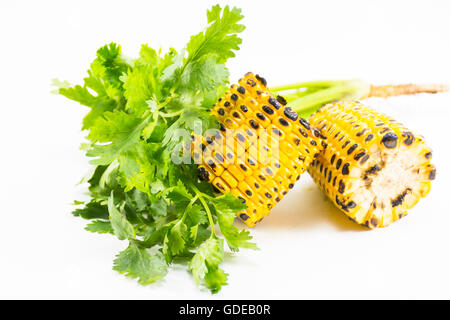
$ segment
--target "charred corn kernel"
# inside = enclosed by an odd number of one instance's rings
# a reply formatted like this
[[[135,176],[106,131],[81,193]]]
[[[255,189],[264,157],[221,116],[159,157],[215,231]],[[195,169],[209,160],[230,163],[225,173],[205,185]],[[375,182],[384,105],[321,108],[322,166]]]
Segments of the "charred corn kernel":
[[[245,117],[237,108],[233,108],[230,113],[232,117],[236,123],[241,124],[245,121]]]
[[[238,163],[239,168],[241,169],[244,174],[245,177],[248,177],[252,175],[253,173],[253,171],[249,166],[244,163],[240,163],[239,165]]]
[[[219,164],[222,164],[225,168],[227,165],[227,163],[226,163],[222,152],[215,152],[213,153],[214,161],[215,161]]]
[[[223,121],[224,126],[230,129],[237,129],[239,127],[239,123],[234,119],[232,117],[228,116]]]
[[[247,196],[242,193],[239,189],[235,188],[234,188],[229,192],[232,194],[242,201],[244,203],[248,203],[250,201]]]
[[[227,152],[226,150],[225,157],[226,161],[224,161],[228,164],[232,164],[236,162],[234,152],[232,152],[228,150]]]
[[[277,121],[276,122],[277,126],[286,134],[284,135],[289,135],[290,131],[292,127],[289,122],[285,117],[278,117]]]
[[[229,171],[240,181],[244,180],[247,177],[252,175],[253,173],[253,171],[243,162],[239,162],[229,167]]]
[[[230,192],[230,188],[226,182],[220,177],[216,177],[212,182],[212,185],[220,192],[225,194]]]
[[[249,186],[245,180],[241,181],[240,181],[238,186],[239,190],[245,194],[249,199],[252,199],[255,195],[256,197],[256,192],[254,192],[253,188]]]
[[[251,136],[249,136],[247,132],[241,129],[238,129],[235,134],[234,137],[237,143],[241,145],[244,149],[247,149],[256,144],[257,144],[257,136],[258,135],[254,134]]]
[[[205,159],[205,162],[208,167],[213,173],[214,175],[219,176],[224,172],[224,167],[216,161],[211,157]]]
[[[205,150],[210,151],[211,155],[204,158],[203,163],[199,168],[199,178],[211,182],[217,192],[224,193],[230,192],[248,205],[248,209],[238,215],[247,225],[253,226],[277,204],[293,185],[299,175],[304,172],[313,159],[319,153],[321,146],[317,143],[311,146],[310,142],[316,138],[307,121],[298,117],[296,113],[289,108],[285,107],[285,100],[273,97],[269,92],[264,78],[248,73],[236,85],[232,85],[230,89],[218,103],[212,108],[211,113],[217,117],[221,126],[219,138],[212,134],[201,140],[202,146],[195,148],[199,154],[206,154]],[[299,155],[303,161],[298,160]]]
[[[214,173],[207,167],[203,165],[200,165],[198,168],[198,175],[201,180],[211,182],[215,177]]]
[[[262,185],[264,186],[268,183],[269,179],[265,173],[261,172],[256,176],[257,181]]]
[[[273,124],[272,124],[268,126],[267,129],[269,133],[270,134],[276,136],[280,141],[284,139],[286,135],[286,134],[282,129],[277,126]]]
[[[248,225],[253,226],[258,222],[262,220],[265,214],[267,214],[267,211],[263,211],[261,207],[257,205],[250,201],[249,201],[247,205],[248,205],[248,209],[244,212],[238,213],[238,217]]]
[[[253,150],[248,149],[246,155],[245,160],[245,164],[250,168],[253,170],[255,170],[259,167],[257,158],[257,154],[252,154]]]
[[[280,188],[276,182],[277,181],[272,180],[267,184],[266,185],[266,190],[263,191],[265,192],[260,192],[261,195],[266,198],[272,203],[278,194],[278,193],[280,190]]]
[[[262,187],[262,186],[258,180],[253,176],[250,176],[245,179],[245,180],[247,184],[257,192],[259,192],[259,190],[263,190]]]
[[[260,112],[272,121],[272,123],[276,122],[274,121],[275,119],[278,115],[275,109],[271,106],[266,105],[262,105],[259,109],[259,113]]]
[[[408,210],[430,191],[431,182],[435,177],[436,169],[430,162],[433,154],[422,138],[391,118],[357,102],[335,102],[323,107],[310,118],[311,125],[320,129],[320,133],[326,142],[326,147],[308,168],[309,173],[331,200],[352,220],[371,228],[384,227],[406,215]]]
[[[252,126],[253,126],[255,122],[259,124],[259,126],[264,128],[268,127],[271,123],[270,119],[261,112],[260,111],[256,111],[254,114],[254,118],[250,119],[249,120],[249,125]]]
[[[256,94],[249,93],[252,95],[250,96],[245,98],[244,104],[241,104],[240,109],[247,113],[249,111],[252,113],[256,108],[258,104],[256,100],[253,98],[251,97],[255,95]]]

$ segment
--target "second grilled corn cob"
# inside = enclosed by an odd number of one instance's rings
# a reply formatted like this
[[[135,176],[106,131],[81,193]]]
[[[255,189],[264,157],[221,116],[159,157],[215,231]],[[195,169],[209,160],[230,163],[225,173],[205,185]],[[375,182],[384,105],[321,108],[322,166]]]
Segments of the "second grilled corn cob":
[[[324,106],[310,118],[310,123],[319,129],[326,140],[326,147],[318,158],[314,160],[308,171],[321,188],[336,205],[354,221],[372,228],[386,226],[406,215],[408,209],[414,206],[420,198],[426,196],[430,189],[430,181],[434,179],[436,172],[435,168],[430,162],[432,155],[430,148],[426,145],[422,137],[413,133],[398,122],[368,107],[356,102],[336,102]]]
[[[269,93],[265,79],[251,73],[247,73],[244,78],[240,79],[238,85],[232,85],[230,89],[225,95],[210,111],[217,116],[221,125],[221,131],[210,136],[194,138],[197,142],[194,148],[194,159],[203,154],[203,162],[198,168],[198,175],[200,179],[210,181],[216,190],[221,193],[231,193],[244,201],[249,208],[238,215],[248,226],[253,226],[265,216],[287,193],[319,152],[318,139],[319,131],[311,129],[308,122],[300,117],[293,111],[285,106],[285,101],[280,97],[276,98]]]

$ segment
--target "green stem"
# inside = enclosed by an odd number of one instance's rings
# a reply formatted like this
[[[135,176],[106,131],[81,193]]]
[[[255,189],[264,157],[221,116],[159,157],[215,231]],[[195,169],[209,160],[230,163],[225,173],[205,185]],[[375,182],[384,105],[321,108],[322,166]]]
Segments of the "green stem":
[[[208,218],[211,228],[211,235],[214,236],[215,236],[215,231],[214,222],[212,218],[212,214],[209,207],[203,197],[198,198],[204,207],[207,213]]]
[[[282,95],[286,100],[287,101],[292,101],[299,98],[310,94],[316,92],[320,90],[327,89],[323,87],[314,87],[316,88],[311,87],[304,90],[299,89],[292,93],[283,93],[283,95]]]
[[[285,96],[289,106],[301,116],[306,117],[318,110],[324,104],[337,100],[347,99],[351,100],[355,99],[357,100],[367,95],[370,89],[370,85],[360,80],[329,80],[327,81],[315,81],[299,83],[275,87],[271,89],[271,93],[283,94],[283,91],[294,90],[298,90],[298,93],[292,93]]]
[[[311,81],[291,84],[272,87],[271,86],[270,91],[273,93],[277,93],[283,91],[295,89],[310,88],[325,88],[338,85],[344,84],[349,81],[345,80],[320,80],[318,81]]]
[[[215,237],[215,232],[214,223],[210,209],[204,198],[204,194],[198,190],[198,188],[191,184],[190,186],[194,191],[198,197],[204,208],[207,214],[208,220],[211,227],[211,237]]]
[[[174,93],[174,89],[172,89],[171,92],[170,96],[165,99],[164,102],[160,103],[158,106],[157,110],[161,110],[163,108],[168,104],[175,98],[178,97],[178,94]],[[157,101],[156,97],[154,97],[154,101]]]
[[[159,111],[157,109],[154,113],[149,115],[147,119],[149,119],[150,120],[153,116],[154,120],[148,128],[146,128],[146,134],[149,138],[150,137],[157,124],[159,115]]]
[[[184,221],[187,215],[188,209],[190,209],[195,202],[196,202],[198,198],[199,200],[199,194],[196,194],[194,198],[192,198],[190,202],[185,209],[185,210],[181,219],[181,221]]]
[[[165,118],[168,117],[174,117],[179,115],[185,110],[181,110],[176,112],[170,113],[164,113],[160,112],[160,116]]]

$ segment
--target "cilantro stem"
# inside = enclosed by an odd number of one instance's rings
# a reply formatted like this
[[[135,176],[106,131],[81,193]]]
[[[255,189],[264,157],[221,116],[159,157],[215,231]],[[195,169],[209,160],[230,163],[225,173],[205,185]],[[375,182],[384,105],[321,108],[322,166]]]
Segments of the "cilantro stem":
[[[187,215],[188,211],[199,198],[199,194],[196,194],[194,198],[193,199],[192,198],[190,202],[185,209],[185,210],[181,219],[181,221],[184,221]]]
[[[157,110],[161,110],[163,108],[168,104],[175,98],[179,96],[179,95],[174,93],[172,89],[171,91],[171,95],[165,99],[163,103],[158,104],[158,106]]]
[[[159,113],[161,117],[167,118],[170,117],[175,117],[180,115],[184,110],[181,110],[176,112],[170,113],[165,113],[161,112]]]
[[[199,199],[202,204],[204,207],[207,213],[208,218],[211,228],[211,237],[214,237],[215,235],[215,230],[214,223],[213,221],[211,212],[209,207],[203,197],[200,196]]]
[[[315,81],[299,83],[275,87],[271,88],[271,92],[278,94],[282,94],[283,91],[296,90],[298,92],[290,93],[286,96],[288,102],[288,106],[297,112],[301,117],[306,117],[313,113],[323,105],[336,100],[349,99],[359,99],[368,93],[370,86],[362,80],[330,80],[326,81]]]
[[[203,196],[204,196],[204,194],[198,190],[198,188],[191,184],[190,186],[194,191],[198,197],[203,206],[204,207],[207,214],[209,223],[211,227],[211,237],[215,237],[216,236],[215,233],[214,223],[210,209]]]
[[[145,131],[145,132],[148,137],[150,137],[153,132],[153,131],[157,124],[159,115],[159,111],[157,109],[155,112],[149,115],[147,119],[150,120],[152,117],[153,115],[154,120],[150,125],[147,130],[147,127]]]
[[[315,88],[327,88],[333,86],[345,84],[348,80],[320,80],[318,81],[311,81],[291,84],[272,87],[271,86],[270,91],[273,93],[277,93],[283,91],[296,89]]]

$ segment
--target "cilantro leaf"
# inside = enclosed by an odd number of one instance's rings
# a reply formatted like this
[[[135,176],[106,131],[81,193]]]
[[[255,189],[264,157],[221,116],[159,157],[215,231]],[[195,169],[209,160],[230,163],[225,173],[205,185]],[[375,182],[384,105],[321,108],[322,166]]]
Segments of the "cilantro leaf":
[[[98,202],[93,200],[88,203],[84,206],[85,207],[80,209],[76,209],[71,213],[75,216],[79,216],[85,219],[108,219],[109,216],[107,207]]]
[[[100,103],[100,99],[89,92],[87,85],[83,86],[77,85],[73,87],[67,86],[68,82],[66,81],[62,82],[56,79],[54,80],[54,84],[60,88],[56,91],[60,94],[71,100],[73,100],[85,106],[91,107],[96,105]]]
[[[144,285],[152,283],[163,278],[167,273],[167,265],[161,253],[157,249],[150,252],[146,249],[141,247],[133,241],[130,241],[128,248],[121,252],[114,261],[113,269],[131,278],[138,278],[138,282]]]
[[[112,111],[116,108],[116,104],[108,98],[104,96],[107,94],[104,92],[100,92],[98,96],[92,95],[88,89],[89,87],[86,83],[85,86],[75,85],[77,86],[66,88],[60,88],[57,92],[69,99],[78,102],[83,105],[90,107],[91,111],[87,114],[83,120],[83,125],[82,129],[86,130],[90,128],[95,122],[103,113],[108,111]],[[86,78],[84,82],[89,82],[89,80],[94,80],[90,82],[93,82],[97,81],[90,78]]]
[[[97,119],[96,123],[91,129],[89,137],[92,141],[101,142],[99,143],[111,142],[108,144],[95,144],[87,151],[87,156],[96,158],[90,161],[95,165],[107,165],[116,159],[121,153],[129,150],[134,144],[138,143],[143,129],[148,123],[152,117],[142,120],[122,111],[116,111],[114,112],[105,112],[104,117]]]
[[[200,205],[195,204],[190,207],[186,209],[186,221],[187,219],[189,225],[191,225],[206,224],[208,221],[206,213]]]
[[[102,80],[105,92],[108,97],[119,104],[123,104],[123,83],[120,77],[131,67],[121,55],[121,47],[113,42],[98,49],[97,53],[97,57],[91,65],[91,69],[95,77]],[[93,80],[92,79],[88,79],[88,83]]]
[[[145,143],[141,141],[132,145],[120,154],[117,161],[120,163],[120,170],[122,177],[126,192],[135,188],[143,192],[147,193],[152,190],[156,190],[156,184],[160,183],[156,181],[158,166],[164,164],[164,161],[158,156],[160,148],[160,144],[155,144]],[[163,184],[160,188],[164,188]]]
[[[139,212],[143,212],[149,209],[150,200],[148,194],[142,192],[137,189],[133,189],[132,191],[126,194],[127,202],[128,206],[129,205],[134,209]]]
[[[161,198],[160,198],[152,202],[150,209],[153,216],[163,216],[167,215],[167,205],[166,201]]]
[[[240,230],[233,225],[236,214],[248,207],[238,199],[230,194],[227,194],[222,196],[214,198],[212,201],[216,211],[220,229],[226,240],[229,247],[232,251],[238,251],[240,247],[242,248],[257,249],[257,245],[248,241],[252,239],[248,230]]]
[[[105,233],[114,234],[114,229],[113,231],[110,221],[94,220],[85,227],[85,230],[96,233],[104,234]]]
[[[208,264],[208,271],[205,275],[205,281],[207,285],[207,286],[211,291],[213,293],[218,293],[222,287],[222,286],[227,284],[228,274],[224,272],[221,268],[217,267],[215,267],[211,268]]]
[[[83,120],[83,130],[89,130],[99,117],[100,117],[107,111],[111,112],[118,108],[121,108],[123,104],[123,84],[119,77],[131,66],[122,58],[120,46],[116,45],[114,42],[101,48],[97,52],[97,58],[91,63],[91,69],[87,71],[89,76],[85,78],[83,86],[77,85],[73,87],[68,87],[66,82],[59,82],[63,84],[57,91],[64,96],[81,104],[90,107],[91,111],[86,116]],[[96,93],[96,95],[92,94],[90,90]]]
[[[136,67],[129,71],[127,75],[127,80],[124,86],[125,88],[125,96],[127,100],[126,108],[130,110],[137,115],[141,115],[153,104],[156,97],[159,96],[159,85],[155,76],[155,66],[151,65],[145,65]]]
[[[210,24],[206,30],[192,37],[187,45],[187,52],[189,53],[186,64],[192,61],[194,61],[205,55],[213,54],[217,56],[217,62],[222,63],[235,56],[233,50],[239,50],[239,46],[242,41],[236,34],[242,32],[246,27],[237,23],[244,18],[241,14],[241,9],[235,8],[230,9],[227,5],[222,11],[219,5],[215,5],[207,13],[208,23]]]
[[[119,240],[134,239],[136,236],[133,226],[126,218],[123,212],[120,212],[116,207],[114,203],[114,197],[112,193],[109,199],[108,204],[109,218],[111,222],[112,229]]]
[[[184,252],[186,248],[186,240],[188,236],[187,227],[182,220],[179,220],[167,233],[164,240],[163,251],[164,255],[166,256],[166,260],[170,261],[172,256],[175,256]]]
[[[229,75],[229,73],[224,64],[218,64],[216,56],[209,54],[199,58],[192,62],[187,65],[184,72],[181,77],[181,81],[182,85],[186,87],[190,87],[195,90],[210,90],[216,87],[220,86],[226,83]]]
[[[207,227],[206,225],[198,224],[190,228],[189,233],[190,238],[192,242],[192,247],[197,247],[206,240],[211,237],[211,232]]]
[[[172,187],[172,190],[168,193],[167,198],[171,200],[174,204],[176,208],[185,208],[192,197],[193,197],[181,180],[177,180],[177,181],[176,185]]]
[[[203,279],[208,272],[210,272],[219,266],[223,259],[224,253],[223,244],[223,240],[219,238],[215,237],[211,237],[202,244],[197,251],[191,261],[189,265],[189,269],[192,273],[195,281],[200,284],[201,279]]]

